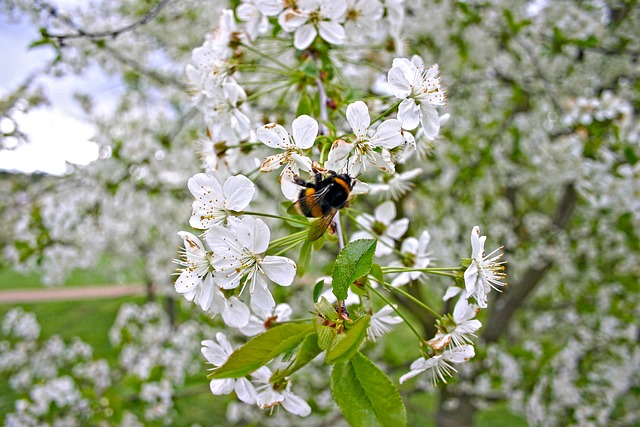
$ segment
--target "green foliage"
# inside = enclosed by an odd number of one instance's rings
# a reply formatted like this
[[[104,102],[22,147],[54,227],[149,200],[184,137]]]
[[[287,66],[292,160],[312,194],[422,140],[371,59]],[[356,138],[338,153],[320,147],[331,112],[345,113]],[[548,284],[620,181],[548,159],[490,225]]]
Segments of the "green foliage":
[[[365,315],[357,320],[346,330],[344,334],[336,335],[332,344],[327,351],[326,360],[327,364],[332,364],[346,361],[351,359],[360,347],[366,336],[367,328],[369,325],[370,319],[370,315]]]
[[[333,266],[332,276],[333,280],[333,292],[338,300],[343,300],[347,298],[347,292],[350,285],[357,279],[369,273],[371,269],[376,246],[377,240],[373,239],[361,239],[349,243],[339,254]]]
[[[212,379],[229,378],[240,378],[248,375],[263,366],[276,357],[294,348],[304,340],[307,335],[313,332],[314,326],[310,324],[283,324],[274,327],[259,335],[253,338],[244,345],[233,352],[225,364],[211,373],[208,377]]]
[[[296,356],[294,363],[284,370],[275,372],[271,378],[271,382],[277,382],[285,378],[308,364],[320,354],[322,350],[318,344],[318,337],[317,333],[311,333],[306,335],[301,344]]]
[[[312,242],[308,240],[305,240],[301,247],[297,265],[297,276],[302,277],[309,265],[310,257],[312,246]]]
[[[324,286],[324,279],[322,279],[315,284],[313,291],[313,299],[314,303],[318,301],[323,290]]]
[[[359,352],[349,361],[336,364],[331,372],[331,387],[333,396],[349,424],[354,427],[370,427],[374,426],[389,427],[399,427],[407,424],[406,410],[400,394],[387,375],[365,356]]]

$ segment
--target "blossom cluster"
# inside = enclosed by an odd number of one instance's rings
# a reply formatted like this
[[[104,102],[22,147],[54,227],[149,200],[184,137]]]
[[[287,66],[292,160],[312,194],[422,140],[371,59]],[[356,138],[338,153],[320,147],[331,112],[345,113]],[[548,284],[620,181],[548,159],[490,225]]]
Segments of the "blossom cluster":
[[[285,288],[297,288],[296,276],[306,272],[302,251],[297,263],[283,254],[299,246],[311,251],[309,241],[336,242],[342,251],[346,242],[356,243],[376,238],[373,257],[380,262],[382,274],[391,275],[391,283],[373,279],[365,285],[367,293],[377,293],[385,304],[380,307],[356,295],[335,301],[335,310],[326,305],[333,295],[326,291],[315,307],[320,321],[339,334],[344,332],[343,322],[353,322],[347,313],[356,308],[370,313],[366,335],[373,342],[405,320],[400,310],[376,289],[406,294],[402,286],[421,282],[430,272],[429,232],[423,231],[418,238],[407,236],[409,218],[397,218],[396,204],[390,200],[379,205],[372,214],[345,212],[356,230],[346,240],[339,211],[367,192],[388,192],[395,201],[408,195],[422,168],[401,171],[416,153],[422,156],[438,136],[447,116],[437,111],[447,103],[438,65],[426,66],[420,56],[390,58],[390,68],[375,79],[383,78],[385,96],[374,101],[340,100],[339,85],[348,83],[329,76],[328,67],[341,60],[336,47],[353,43],[350,27],[370,28],[371,19],[384,17],[389,37],[398,37],[402,14],[395,13],[400,2],[366,2],[337,3],[329,1],[309,0],[284,9],[281,2],[243,1],[235,11],[223,10],[216,28],[194,52],[186,71],[195,105],[203,112],[207,136],[201,141],[204,172],[192,176],[187,183],[193,198],[190,226],[202,233],[198,236],[186,230],[178,233],[184,242],[174,290],[212,316],[219,315],[227,326],[252,337],[273,327],[297,321],[291,317],[299,308],[276,302],[270,281]],[[452,315],[437,315],[437,335],[428,341],[420,337],[423,355],[399,382],[429,370],[442,381],[455,370],[451,364],[463,363],[475,355],[471,338],[481,325],[475,318],[480,308],[486,308],[488,291],[503,287],[504,268],[499,249],[486,256],[484,249],[485,238],[476,226],[472,233],[472,257],[463,275],[461,266],[442,270],[465,283],[448,289],[446,298],[461,293]],[[296,415],[307,416],[312,411],[305,401],[291,392],[291,380],[274,380],[275,372],[263,365],[244,377],[212,378],[211,391],[216,395],[234,392],[241,401],[265,409],[280,405]],[[278,170],[280,192],[302,215],[319,218],[309,226],[305,218],[284,216],[272,207],[249,210],[249,204],[261,205],[261,190],[269,191],[270,182],[261,177]],[[202,354],[214,366],[213,375],[230,363],[235,353],[226,335],[220,332],[215,340],[202,341]],[[290,127],[278,124],[292,114],[270,108],[268,100],[283,99],[291,86],[303,92]],[[273,240],[270,226],[259,217],[276,219],[302,230]],[[262,53],[292,42],[296,56]],[[343,202],[334,202],[333,186],[347,193]],[[358,37],[374,38],[375,34],[358,31]],[[263,125],[266,116],[280,118]]]

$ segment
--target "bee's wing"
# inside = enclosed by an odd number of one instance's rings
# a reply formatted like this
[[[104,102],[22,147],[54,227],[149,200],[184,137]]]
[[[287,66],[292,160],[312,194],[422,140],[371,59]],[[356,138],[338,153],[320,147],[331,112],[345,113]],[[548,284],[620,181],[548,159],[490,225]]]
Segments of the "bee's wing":
[[[333,219],[338,211],[338,209],[334,209],[325,215],[312,222],[308,234],[308,240],[313,241],[317,240],[324,235],[325,232],[333,220]]]
[[[323,198],[328,191],[329,190],[329,186],[322,188],[321,190],[311,194],[302,196],[287,209],[287,213],[293,215],[306,215],[300,205],[304,204],[310,209],[317,205],[320,205]]]

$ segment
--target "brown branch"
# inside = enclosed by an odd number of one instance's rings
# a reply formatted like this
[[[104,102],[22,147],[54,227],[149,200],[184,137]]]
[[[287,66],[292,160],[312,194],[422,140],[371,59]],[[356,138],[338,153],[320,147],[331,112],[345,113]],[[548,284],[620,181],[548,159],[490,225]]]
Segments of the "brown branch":
[[[44,4],[41,6],[52,16],[61,19],[76,32],[72,33],[60,34],[52,34],[45,30],[43,36],[56,39],[62,43],[65,39],[82,38],[94,40],[97,39],[111,38],[115,39],[122,34],[133,30],[144,25],[156,17],[163,8],[168,4],[170,0],[161,0],[149,13],[137,21],[114,30],[93,32],[87,31],[68,18],[61,18],[58,13],[57,9],[52,6]]]
[[[549,270],[554,264],[554,259],[548,259],[540,266],[530,267],[525,273],[519,283],[509,287],[501,297],[496,301],[491,310],[483,332],[481,336],[486,343],[495,342],[501,337],[514,313],[523,305],[527,297],[541,281]],[[566,228],[575,208],[577,200],[577,194],[572,182],[565,186],[564,193],[557,207],[553,217],[553,225],[555,229],[562,230]]]

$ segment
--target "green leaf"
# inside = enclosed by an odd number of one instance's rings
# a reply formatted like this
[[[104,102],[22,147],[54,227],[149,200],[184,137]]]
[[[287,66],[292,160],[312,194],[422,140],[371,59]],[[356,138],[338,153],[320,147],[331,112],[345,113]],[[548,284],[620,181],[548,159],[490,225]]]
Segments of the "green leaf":
[[[314,307],[318,313],[326,319],[334,322],[338,320],[339,316],[334,307],[329,303],[327,299],[323,297],[319,302],[314,304]]]
[[[313,292],[313,301],[314,303],[318,301],[323,290],[324,284],[324,279],[318,281],[314,287]]]
[[[380,285],[382,285],[386,282],[384,282],[384,277],[381,268],[382,267],[378,264],[374,263],[371,268],[370,274],[371,274]]]
[[[301,247],[297,265],[297,274],[300,278],[303,276],[306,269],[308,268],[309,264],[312,245],[312,242],[305,240]]]
[[[301,98],[297,107],[296,113],[296,117],[303,115],[308,115],[313,116],[313,108],[312,101],[308,94],[304,93]]]
[[[348,328],[344,334],[337,335],[334,339],[331,347],[327,350],[326,361],[328,364],[332,364],[349,360],[358,350],[366,336],[367,327],[369,326],[370,319],[370,315],[365,315],[357,320]]]
[[[272,376],[270,380],[273,383],[283,379],[305,366],[318,356],[322,350],[321,349],[318,344],[318,337],[317,333],[309,333],[304,339],[296,356],[295,362],[285,370],[281,371],[276,371]]]
[[[333,292],[339,301],[347,298],[347,292],[350,285],[357,279],[370,271],[376,246],[377,240],[373,239],[356,240],[348,244],[339,254],[333,266],[332,276],[333,280]]]
[[[232,353],[226,363],[211,373],[208,378],[212,379],[229,378],[241,378],[253,372],[279,355],[288,351],[294,348],[309,334],[313,332],[315,328],[313,324],[285,324],[276,326],[253,338],[244,345]]]
[[[316,330],[318,338],[318,344],[321,349],[324,350],[328,349],[331,345],[336,334],[336,330],[334,328],[316,323]]]
[[[352,427],[370,427],[374,426],[387,427],[395,427],[406,426],[407,421],[406,410],[400,394],[387,375],[365,356],[358,352],[350,361],[334,365],[331,375],[331,386],[333,397],[346,419]]]

